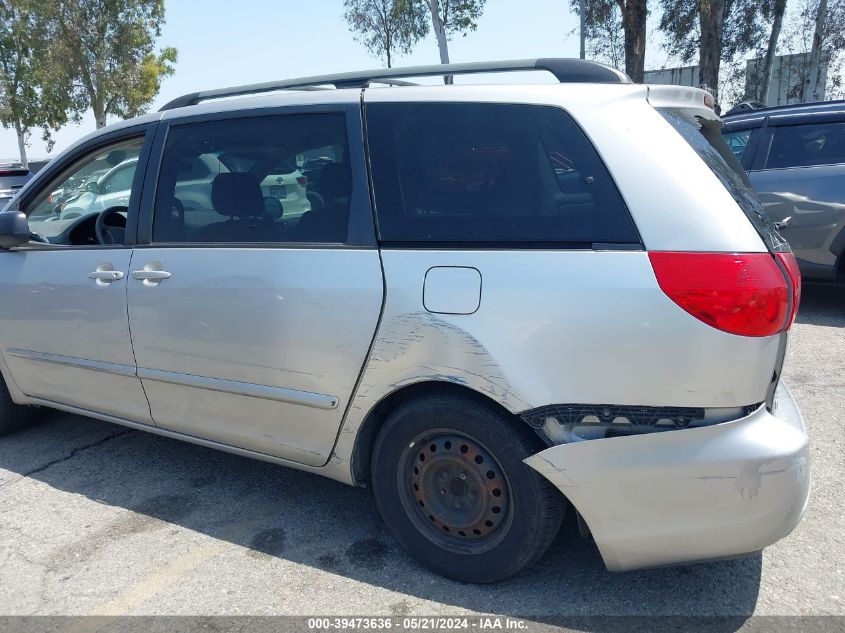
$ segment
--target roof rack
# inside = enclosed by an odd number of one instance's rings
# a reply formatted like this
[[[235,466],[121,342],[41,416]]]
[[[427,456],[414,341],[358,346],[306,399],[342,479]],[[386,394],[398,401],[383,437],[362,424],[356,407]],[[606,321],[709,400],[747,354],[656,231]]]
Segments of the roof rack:
[[[196,92],[181,96],[165,104],[160,111],[198,104],[204,100],[284,90],[309,89],[319,86],[334,86],[338,88],[366,88],[372,83],[382,83],[392,85],[414,85],[394,78],[524,71],[546,71],[552,74],[562,83],[631,83],[630,78],[624,73],[611,67],[595,62],[578,59],[558,58],[533,59],[449,64],[396,68],[378,69],[290,79]]]

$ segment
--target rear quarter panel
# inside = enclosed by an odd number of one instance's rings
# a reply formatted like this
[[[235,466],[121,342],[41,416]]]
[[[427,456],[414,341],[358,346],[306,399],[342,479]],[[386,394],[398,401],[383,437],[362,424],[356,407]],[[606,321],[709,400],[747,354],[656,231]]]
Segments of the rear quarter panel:
[[[371,352],[336,445],[335,457],[350,460],[359,428],[376,403],[403,386],[424,381],[445,381],[463,385],[487,395],[514,413],[549,404],[577,403],[662,406],[733,407],[763,402],[778,358],[779,337],[749,338],[726,334],[702,323],[671,301],[658,286],[646,252],[586,250],[481,250],[388,248],[382,250],[386,294],[382,317]],[[615,180],[647,250],[765,252],[766,246],[733,198],[697,154],[647,100],[646,86],[553,85],[549,86],[454,86],[448,92],[449,101],[546,104],[563,108],[570,113],[594,145]],[[479,308],[472,314],[437,314],[427,311],[423,299],[424,281],[429,268],[457,266],[477,269],[482,277]],[[433,86],[367,91],[366,101],[443,101],[445,92]]]
[[[463,385],[486,395],[514,413],[553,403],[580,403],[662,406],[735,407],[764,401],[778,353],[779,337],[749,338],[725,334],[702,323],[678,307],[659,289],[646,252],[552,251],[455,251],[382,250],[387,299],[374,344],[339,438],[336,454],[349,459],[357,431],[371,409],[384,397],[406,385],[424,381],[444,381]],[[473,314],[433,314],[423,304],[423,284],[428,269],[438,266],[464,266],[478,269],[483,280],[479,307]]]

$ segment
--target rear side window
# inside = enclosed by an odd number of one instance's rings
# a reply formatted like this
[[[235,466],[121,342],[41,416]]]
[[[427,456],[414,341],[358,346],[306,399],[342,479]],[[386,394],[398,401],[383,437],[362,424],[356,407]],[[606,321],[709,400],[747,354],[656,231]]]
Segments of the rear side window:
[[[339,113],[313,113],[235,118],[173,125],[168,134],[163,154],[154,209],[153,243],[342,243],[346,241],[352,184],[348,155],[345,116]],[[304,174],[304,156],[316,149],[324,153],[328,147],[331,158],[320,164],[311,180]]]
[[[761,203],[746,174],[722,134],[723,121],[704,117],[695,109],[671,108],[658,108],[659,112],[679,133],[696,152],[731,194],[735,201],[752,223],[769,249],[774,252],[786,251],[790,250],[788,245],[778,232],[773,222],[764,211]]]
[[[766,165],[766,169],[772,169],[845,163],[845,122],[832,122],[801,125],[779,126],[773,128],[773,138]]]
[[[392,104],[377,103],[366,106],[368,142],[381,241],[401,243],[438,242],[461,243],[562,244],[639,243],[639,237],[618,190],[593,147],[571,118],[559,108],[525,105],[450,103]]]

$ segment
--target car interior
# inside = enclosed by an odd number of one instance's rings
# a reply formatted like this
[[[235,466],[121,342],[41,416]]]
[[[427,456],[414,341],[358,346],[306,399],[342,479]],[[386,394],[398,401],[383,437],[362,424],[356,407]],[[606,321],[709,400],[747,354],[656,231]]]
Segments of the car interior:
[[[183,126],[172,131],[164,154],[154,211],[153,241],[157,243],[220,243],[343,242],[346,238],[352,180],[346,153],[345,127],[335,119],[321,123],[319,114],[309,124],[291,126],[285,117],[277,117],[277,121],[262,121],[263,117],[226,122]],[[321,165],[318,178],[306,179],[299,170],[309,152],[333,147],[334,160]],[[294,196],[287,194],[286,180],[305,182],[306,194],[297,200],[297,209],[291,208]],[[213,167],[210,173],[198,180],[187,166],[198,159]]]
[[[500,106],[479,111],[445,105],[429,111],[421,108],[398,115],[395,123],[376,121],[368,125],[370,147],[385,153],[381,164],[395,165],[396,174],[374,173],[374,186],[384,189],[397,182],[395,203],[381,223],[382,238],[403,240],[415,235],[445,241],[485,240],[514,242],[543,240],[584,241],[597,234],[613,236],[616,224],[595,209],[610,206],[602,197],[607,195],[606,172],[570,123],[557,118],[554,112],[539,115],[515,106]],[[376,128],[388,130],[382,135]]]
[[[176,127],[169,135],[160,170],[154,209],[153,240],[157,243],[211,243],[342,242],[346,239],[352,181],[346,150],[345,128],[342,117],[321,121],[319,115],[309,124],[295,126],[284,117],[264,117],[220,123],[205,123]],[[55,180],[27,210],[35,241],[58,245],[123,244],[128,210],[126,203],[114,204],[107,196],[121,193],[115,183],[99,187],[99,181],[117,165],[126,164],[118,179],[128,193],[131,188],[141,144],[139,139],[113,147],[85,159]],[[70,204],[80,208],[77,213],[61,215]],[[300,169],[307,167],[310,178],[303,176]]]

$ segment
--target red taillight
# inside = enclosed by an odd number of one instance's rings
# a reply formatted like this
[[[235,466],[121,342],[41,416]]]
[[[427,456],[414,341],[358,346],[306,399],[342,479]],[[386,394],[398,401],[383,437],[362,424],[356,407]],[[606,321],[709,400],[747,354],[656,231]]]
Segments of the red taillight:
[[[792,252],[787,252],[783,253],[775,253],[775,255],[782,264],[786,270],[790,279],[792,287],[792,305],[786,327],[788,329],[791,325],[797,313],[799,307],[801,295],[801,277],[799,268],[796,260]]]
[[[297,183],[301,186],[305,187],[306,186],[308,181],[306,176],[298,176],[296,179]]]
[[[790,299],[788,282],[770,253],[720,253],[650,252],[649,257],[660,287],[672,300],[689,313],[704,322],[722,331],[742,336],[768,336],[788,328],[787,315]]]

